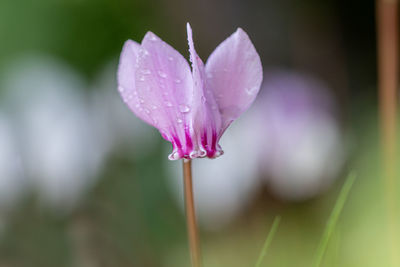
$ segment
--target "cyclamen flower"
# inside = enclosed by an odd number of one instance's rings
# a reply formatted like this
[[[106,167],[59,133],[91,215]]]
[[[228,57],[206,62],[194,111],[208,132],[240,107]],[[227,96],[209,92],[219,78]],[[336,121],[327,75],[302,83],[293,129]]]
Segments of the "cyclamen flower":
[[[191,27],[187,23],[187,29],[190,57],[192,69],[182,55],[150,31],[146,34],[141,44],[131,40],[126,41],[121,54],[118,72],[118,88],[124,101],[134,113],[138,117],[159,130],[163,138],[172,143],[173,150],[168,159],[175,160],[183,158],[188,159],[202,157],[214,158],[224,153],[218,143],[223,133],[232,122],[252,104],[260,88],[262,80],[262,68],[260,58],[247,34],[240,28],[217,47],[208,59],[205,65],[196,53],[194,46]]]

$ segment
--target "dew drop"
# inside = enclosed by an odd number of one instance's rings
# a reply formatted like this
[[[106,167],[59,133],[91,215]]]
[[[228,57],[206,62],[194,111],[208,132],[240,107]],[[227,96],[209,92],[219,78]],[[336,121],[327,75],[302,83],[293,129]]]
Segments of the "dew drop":
[[[177,121],[177,123],[181,124],[183,121],[182,119],[178,118]]]
[[[150,110],[146,108],[143,109],[146,114],[149,114],[150,112]]]
[[[168,107],[172,107],[173,106],[171,102],[167,101],[166,100],[165,105]]]
[[[248,95],[253,95],[257,92],[258,88],[258,87],[255,86],[255,87],[246,88],[246,91]]]
[[[180,104],[182,105],[179,105],[179,108],[180,112],[185,113],[189,112],[190,111],[190,107],[184,104]]]
[[[152,41],[157,41],[158,40],[156,36],[153,34],[151,34],[150,39]]]
[[[168,59],[169,61],[173,61],[174,60],[173,57],[169,56]]]
[[[151,74],[151,71],[148,69],[143,69],[141,72],[142,74],[147,75]]]
[[[118,87],[119,92],[123,93],[125,89],[121,86]]]
[[[162,78],[166,78],[167,76],[167,74],[161,71],[158,71],[158,75]]]

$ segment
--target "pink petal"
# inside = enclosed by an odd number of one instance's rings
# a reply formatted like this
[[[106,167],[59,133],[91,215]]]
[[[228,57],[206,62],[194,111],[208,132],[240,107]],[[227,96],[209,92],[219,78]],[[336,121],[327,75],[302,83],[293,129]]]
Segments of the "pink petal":
[[[221,43],[213,52],[208,59],[206,65],[207,82],[214,93],[222,118],[222,129],[219,135],[221,136],[223,132],[230,124],[234,120],[250,106],[257,96],[262,80],[262,65],[258,54],[248,36],[240,27],[237,31]]]
[[[184,157],[193,150],[192,132],[192,122],[193,84],[192,77],[188,63],[182,55],[154,34],[149,31],[144,38],[138,53],[136,77],[136,85],[139,102],[138,103],[140,111],[146,114],[152,120],[151,124],[158,129],[164,138],[173,144],[174,150],[169,159],[175,159]]]
[[[187,23],[187,29],[190,57],[192,64],[192,70],[194,90],[194,101],[193,106],[197,112],[195,114],[193,127],[196,134],[196,146],[193,157],[201,156],[199,157],[206,156],[212,158],[218,156],[223,153],[218,143],[218,137],[221,127],[221,119],[213,93],[209,88],[206,79],[205,71],[203,62],[197,54],[194,45],[192,34],[192,30],[189,23]]]
[[[118,89],[120,93],[123,100],[128,106],[135,114],[137,116],[146,122],[152,124],[151,118],[147,114],[142,112],[137,104],[138,102],[137,91],[135,79],[135,74],[137,67],[137,58],[140,47],[140,45],[134,41],[128,39],[124,45],[120,56],[120,60],[117,77],[118,83]]]

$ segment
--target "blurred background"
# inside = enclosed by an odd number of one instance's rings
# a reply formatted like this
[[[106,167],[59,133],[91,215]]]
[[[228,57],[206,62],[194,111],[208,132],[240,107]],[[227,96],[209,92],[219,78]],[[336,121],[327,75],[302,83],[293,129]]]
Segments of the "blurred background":
[[[123,103],[118,94],[115,78],[119,54],[125,39],[140,41],[150,29],[188,58],[185,22],[192,23],[197,52],[204,61],[217,45],[240,26],[248,33],[260,55],[264,69],[264,80],[261,92],[253,106],[230,127],[221,140],[225,155],[215,160],[201,159],[193,162],[195,194],[205,267],[254,266],[275,215],[281,215],[281,224],[264,261],[265,266],[310,266],[327,220],[348,173],[355,170],[357,177],[325,256],[322,266],[388,266],[388,253],[378,135],[375,18],[374,1],[314,0],[253,1],[223,0],[218,1],[152,0],[1,0],[0,8],[0,267],[97,267],[110,266],[171,267],[190,266],[183,207],[181,163],[167,160],[171,148],[154,129],[137,119]]]

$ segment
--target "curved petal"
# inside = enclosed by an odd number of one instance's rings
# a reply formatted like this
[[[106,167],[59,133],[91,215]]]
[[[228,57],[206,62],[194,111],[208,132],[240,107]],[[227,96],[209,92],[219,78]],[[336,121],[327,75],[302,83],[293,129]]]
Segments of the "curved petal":
[[[140,45],[134,41],[128,39],[124,45],[120,57],[117,76],[118,84],[118,89],[120,93],[123,100],[134,113],[137,116],[141,119],[150,124],[152,124],[151,118],[145,113],[139,109],[136,84],[135,79],[135,75],[137,67],[137,57],[140,49]]]
[[[182,55],[154,34],[149,31],[145,36],[138,52],[137,63],[138,67],[136,73],[136,84],[138,100],[138,109],[146,114],[151,120],[151,124],[158,129],[164,138],[173,144],[173,151],[170,156],[170,159],[178,159],[186,156],[193,149],[193,143],[191,139],[192,109],[190,105],[193,101],[193,82],[189,65]]]
[[[208,59],[205,68],[207,76],[207,81],[210,87],[213,91],[222,117],[222,129],[219,134],[220,137],[233,120],[234,120],[250,106],[255,99],[260,88],[262,80],[262,67],[260,58],[248,36],[240,27],[237,31],[221,43],[213,52]]]
[[[196,52],[194,45],[192,34],[192,30],[189,23],[187,23],[187,29],[190,58],[192,65],[192,69],[194,92],[194,101],[193,106],[195,110],[193,125],[194,131],[196,134],[196,148],[192,157],[201,157],[206,156],[212,158],[216,157],[222,154],[222,150],[218,144],[218,136],[221,125],[221,119],[213,93],[209,88],[206,78],[204,64]]]

